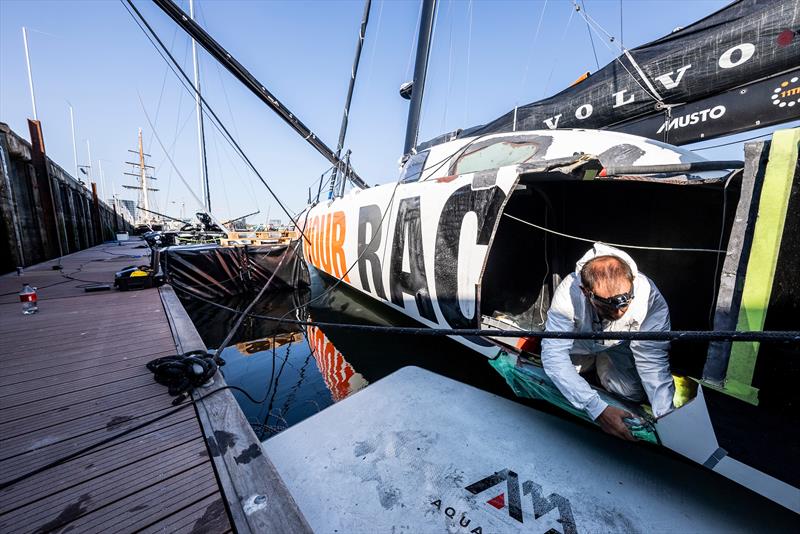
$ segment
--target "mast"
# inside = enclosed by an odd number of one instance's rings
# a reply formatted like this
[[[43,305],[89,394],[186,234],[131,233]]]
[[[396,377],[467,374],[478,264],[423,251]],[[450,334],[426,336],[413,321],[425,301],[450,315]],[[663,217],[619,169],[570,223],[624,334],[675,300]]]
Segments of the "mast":
[[[36,105],[30,58],[28,44],[27,29],[23,25],[22,29],[26,62],[30,92],[31,99],[32,103],[33,119],[38,121],[37,109]]]
[[[144,157],[142,135],[142,129],[139,127],[138,138],[138,144],[139,164],[140,170],[141,204],[145,211],[149,212],[149,205],[146,168]]]
[[[137,172],[125,172],[123,174],[135,177],[137,181],[137,186],[132,186],[123,184],[122,188],[138,190],[138,207],[144,208],[137,213],[136,220],[138,224],[147,224],[147,220],[146,216],[141,215],[141,211],[152,213],[150,209],[149,194],[150,191],[159,191],[155,188],[148,187],[148,180],[155,180],[155,176],[148,176],[148,169],[153,169],[152,165],[147,165],[145,158],[151,156],[143,152],[143,142],[142,129],[139,127],[138,138],[138,146],[137,150],[128,150],[128,152],[138,155],[138,161],[126,161],[125,163],[134,166],[130,169]]]
[[[419,128],[419,122],[427,69],[436,5],[436,0],[423,0],[423,4],[416,52],[414,78],[412,83],[411,100],[408,117],[404,149],[404,154],[407,154],[416,146]]]
[[[357,43],[355,56],[348,88],[340,131],[335,155],[337,159],[341,160],[341,153],[343,149],[349,118],[349,112],[357,74],[367,26],[369,18],[371,4],[371,0],[366,0]],[[335,165],[332,172],[331,183],[331,193],[335,190],[338,169],[338,165]],[[347,169],[343,169],[343,174],[347,174]]]
[[[86,139],[87,152],[88,160],[88,164],[86,165],[87,173],[87,188],[91,188],[91,183],[93,178],[92,175],[92,161],[90,147],[90,143],[89,139]]]
[[[79,180],[79,169],[77,157],[77,151],[75,134],[74,117],[73,109],[72,105],[68,103],[69,107],[71,128],[72,138],[73,151],[75,171],[74,177]]]
[[[155,4],[165,12],[177,24],[192,37],[214,58],[218,61],[265,104],[274,111],[297,133],[330,162],[335,165],[342,165],[342,162],[328,146],[323,142],[294,114],[287,108],[239,62],[204,30],[192,20],[171,0],[152,0]],[[363,189],[369,187],[351,168],[350,177],[352,183]],[[127,0],[130,7],[141,18],[141,14],[131,1]]]
[[[204,125],[202,109],[202,101],[200,97],[200,89],[199,66],[196,42],[192,37],[192,50],[194,81],[198,143],[198,147],[200,160],[201,180],[201,189],[203,193],[203,200],[205,209],[209,214],[211,211],[210,193],[209,182],[207,160],[204,135]],[[190,19],[194,20],[194,0],[189,0]]]

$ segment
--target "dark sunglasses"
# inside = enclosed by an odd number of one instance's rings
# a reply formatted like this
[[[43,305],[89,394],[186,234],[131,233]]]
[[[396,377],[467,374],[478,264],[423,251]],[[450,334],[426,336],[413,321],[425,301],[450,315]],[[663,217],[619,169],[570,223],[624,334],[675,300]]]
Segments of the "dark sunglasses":
[[[584,288],[590,301],[598,305],[610,309],[619,310],[629,306],[634,297],[633,291],[612,296],[607,298],[599,297],[592,292]]]

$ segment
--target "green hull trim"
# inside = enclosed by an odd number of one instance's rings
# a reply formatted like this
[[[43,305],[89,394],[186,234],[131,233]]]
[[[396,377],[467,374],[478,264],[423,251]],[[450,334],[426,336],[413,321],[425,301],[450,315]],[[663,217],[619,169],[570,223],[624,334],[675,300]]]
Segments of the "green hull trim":
[[[772,290],[788,206],[789,198],[798,158],[798,147],[800,143],[800,128],[776,131],[773,136],[759,204],[758,218],[754,230],[752,249],[748,261],[740,311],[736,330],[763,330]],[[735,342],[732,346],[724,387],[726,393],[754,405],[758,405],[758,391],[752,384],[759,348],[759,342]]]

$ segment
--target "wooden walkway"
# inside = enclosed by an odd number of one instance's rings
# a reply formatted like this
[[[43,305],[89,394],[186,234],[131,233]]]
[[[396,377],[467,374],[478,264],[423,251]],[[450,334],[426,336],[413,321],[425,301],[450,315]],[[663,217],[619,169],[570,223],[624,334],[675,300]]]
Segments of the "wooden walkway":
[[[63,271],[51,270],[54,260],[26,270],[23,276],[5,275],[0,277],[0,485],[64,456],[174,409],[165,387],[155,383],[144,363],[154,358],[175,353],[176,347],[158,290],[86,293],[81,286],[89,282],[113,283],[113,273],[127,266],[149,263],[149,251],[137,240],[121,246],[106,244],[62,258]],[[227,532],[231,530],[228,514],[194,407],[188,407],[168,417],[0,491],[0,532]],[[23,281],[39,287],[39,314],[24,317],[17,295]]]

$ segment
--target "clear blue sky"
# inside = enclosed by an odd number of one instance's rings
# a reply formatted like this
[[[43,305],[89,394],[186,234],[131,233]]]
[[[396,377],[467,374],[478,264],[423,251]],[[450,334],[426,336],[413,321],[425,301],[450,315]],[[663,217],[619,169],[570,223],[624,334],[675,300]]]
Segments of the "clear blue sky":
[[[27,83],[21,26],[28,26],[38,111],[49,156],[69,171],[74,169],[68,103],[75,107],[79,164],[87,164],[86,139],[90,139],[94,169],[101,159],[109,197],[113,186],[125,198],[135,198],[130,190],[123,193],[120,184],[133,182],[123,175],[140,126],[145,129],[145,147],[156,167],[158,208],[176,216],[183,201],[188,215],[197,207],[151,135],[137,96],[139,92],[163,142],[172,148],[173,159],[199,195],[199,176],[193,102],[118,1],[4,1],[0,1],[0,120],[28,138],[26,119],[32,115]],[[437,18],[420,139],[490,120],[514,107],[560,91],[585,71],[597,70],[586,26],[567,1],[531,2],[441,0]],[[199,23],[330,146],[335,147],[363,1],[224,1],[196,0]],[[354,168],[371,184],[394,181],[402,149],[408,102],[398,96],[399,85],[412,77],[412,58],[420,1],[374,0],[350,121],[347,147],[352,148]],[[285,202],[297,211],[304,206],[308,187],[329,164],[203,51],[199,52],[204,95],[235,134],[252,160]],[[207,145],[214,212],[221,220],[261,209],[261,218],[281,216],[274,201],[207,122]],[[724,0],[643,1],[623,0],[622,40],[629,49],[689,24],[727,4]],[[135,3],[190,73],[189,38],[152,3],[140,0]],[[610,33],[620,37],[619,0],[585,0],[587,11]],[[601,67],[617,54],[594,38]],[[535,32],[545,9],[538,38]],[[178,2],[188,12],[188,0]]]

